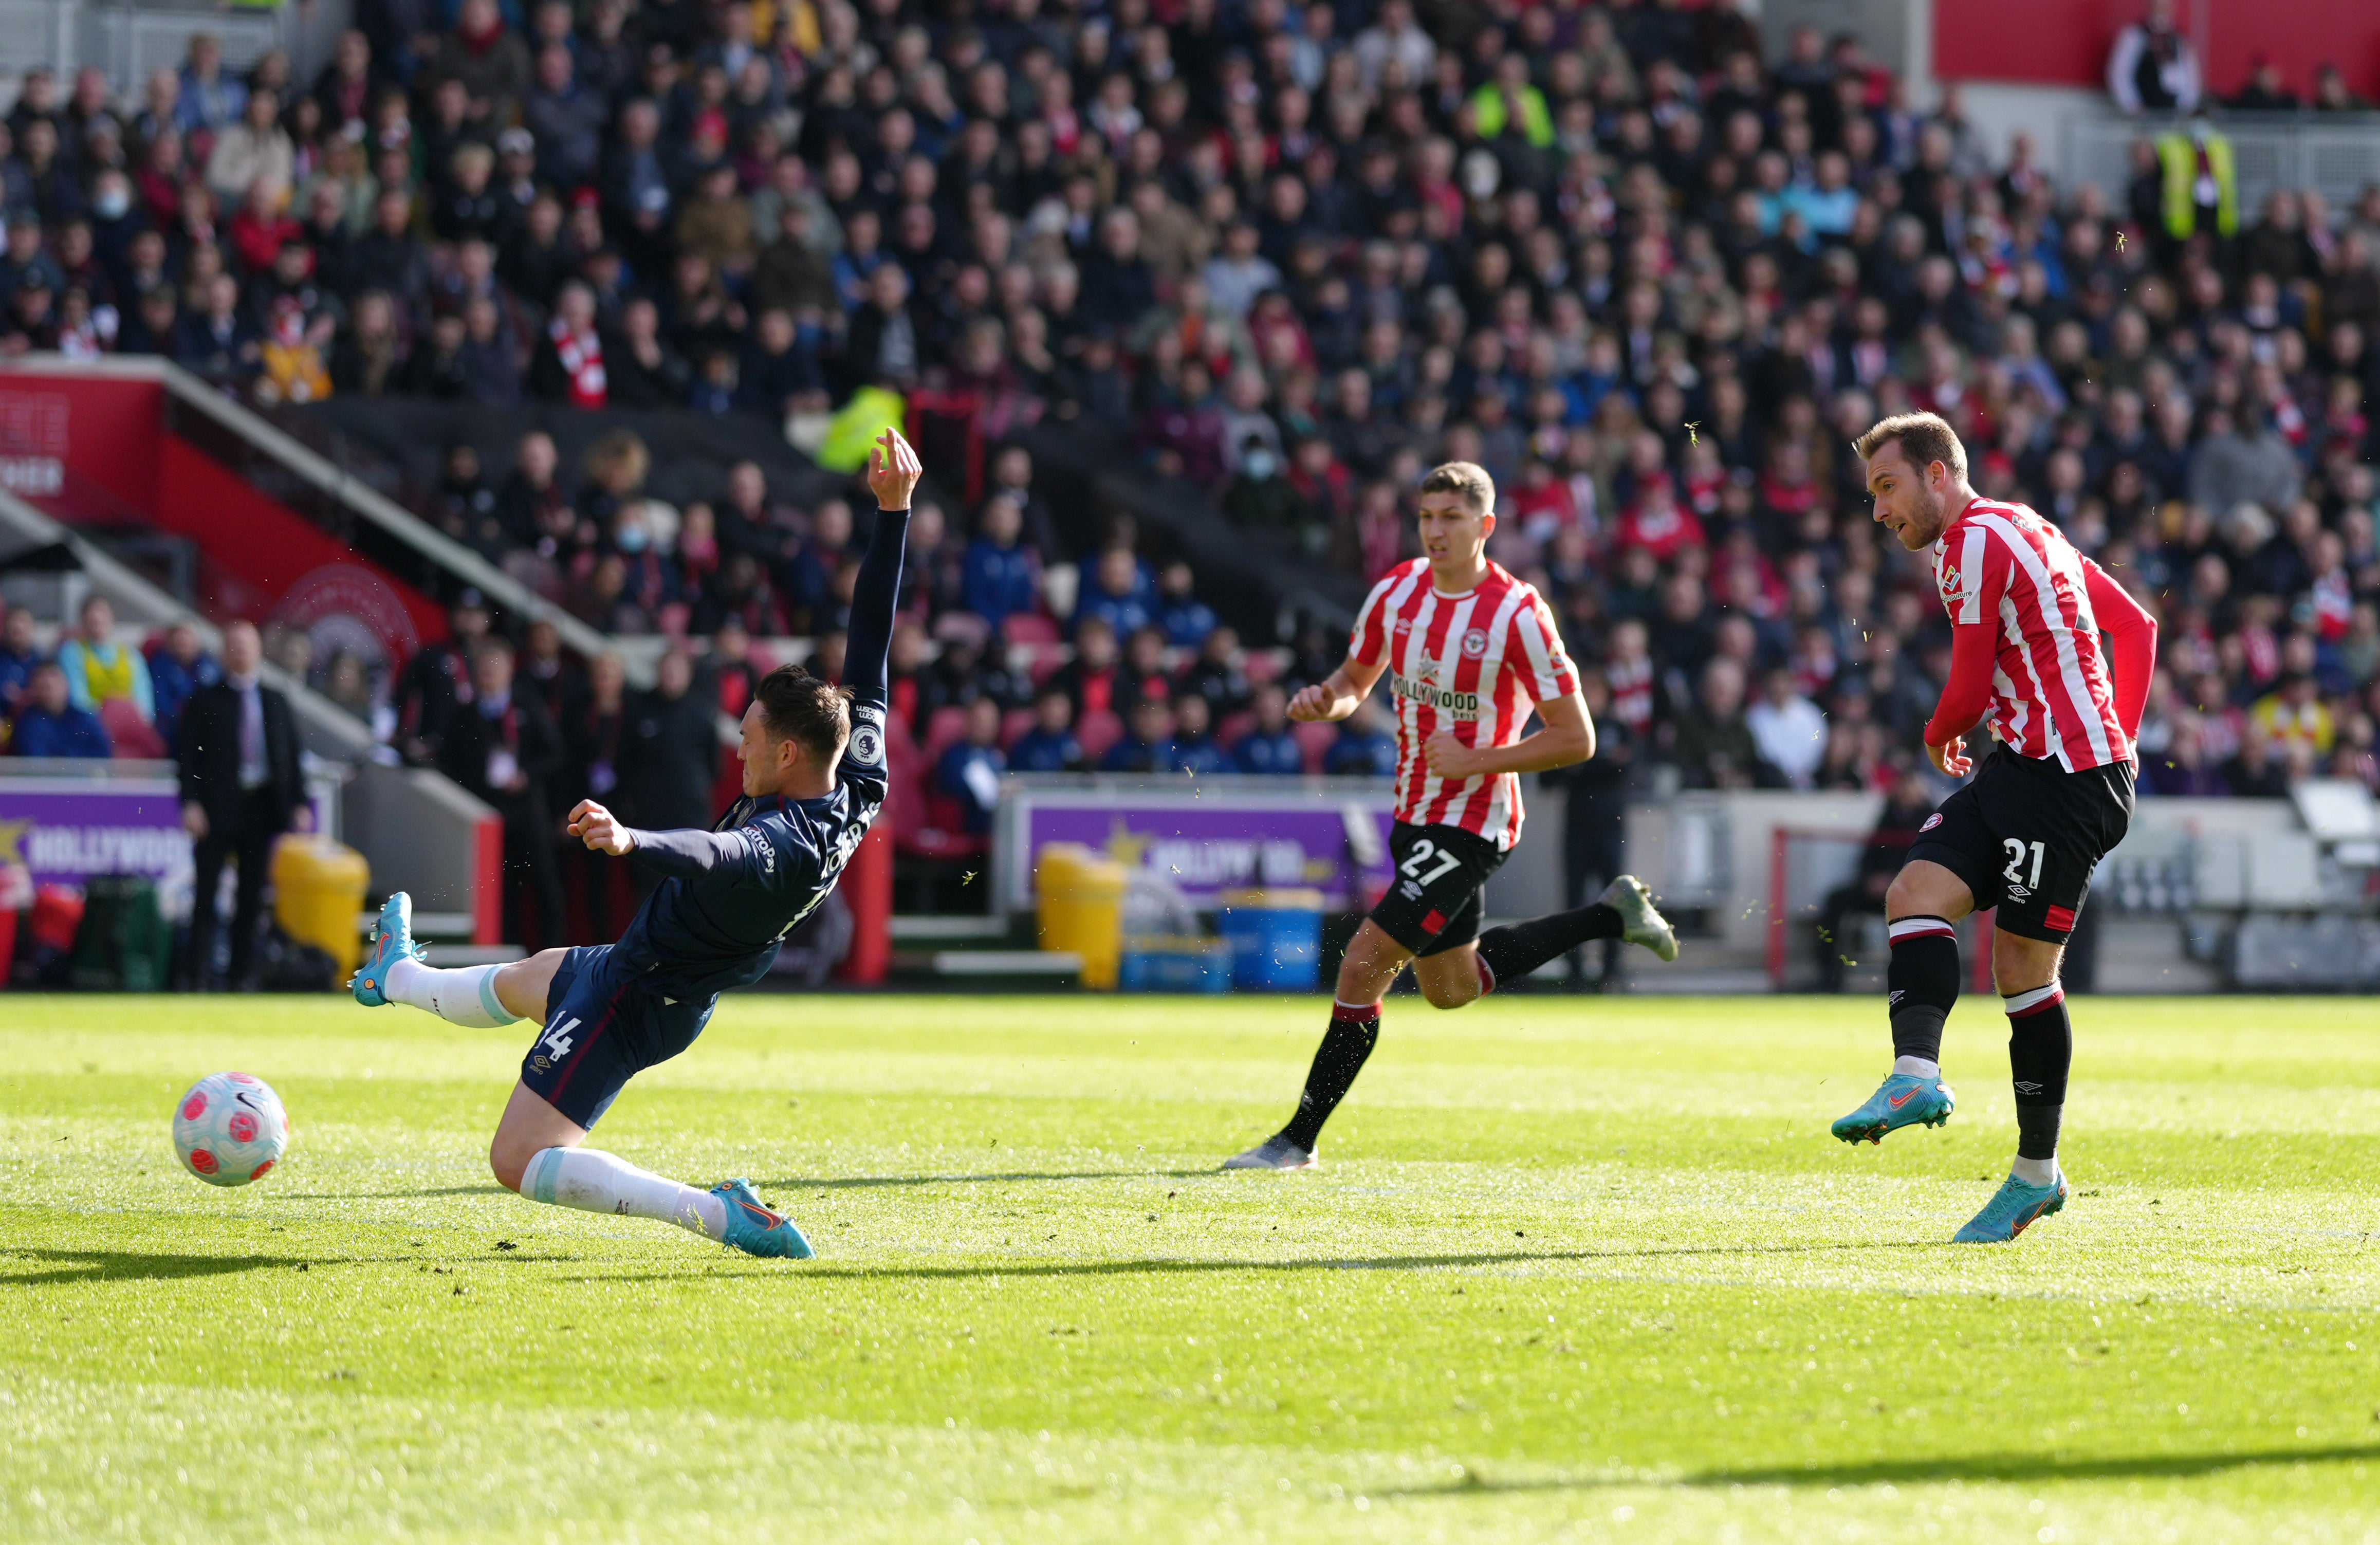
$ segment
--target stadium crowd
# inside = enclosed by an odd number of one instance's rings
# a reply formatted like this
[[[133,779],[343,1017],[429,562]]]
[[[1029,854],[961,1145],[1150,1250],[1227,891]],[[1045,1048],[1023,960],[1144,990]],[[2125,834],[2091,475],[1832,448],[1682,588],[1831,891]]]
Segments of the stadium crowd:
[[[1878,541],[1848,442],[1881,414],[1930,407],[1961,429],[1984,493],[2032,502],[2159,614],[2165,651],[2143,736],[2144,793],[2265,795],[2317,772],[2379,782],[2380,593],[2369,403],[2380,363],[2380,189],[2349,212],[2287,189],[2240,213],[2226,161],[2143,146],[2129,187],[2056,187],[2023,135],[1996,161],[1949,89],[1926,111],[1852,40],[1799,30],[1775,57],[1734,4],[1370,0],[992,0],[959,14],[905,0],[363,0],[331,64],[306,82],[276,54],[235,76],[209,40],[127,94],[97,74],[27,76],[0,144],[5,347],[156,353],[265,403],[391,394],[816,420],[864,385],[936,394],[999,448],[1024,426],[1071,423],[1205,491],[1223,517],[1367,580],[1412,552],[1407,492],[1435,460],[1477,460],[1502,491],[1494,554],[1553,599],[1624,778],[1666,763],[1687,786],[1892,787],[1936,700],[1949,640],[1924,569]],[[919,514],[898,701],[962,830],[981,830],[987,771],[1094,764],[1211,771],[1357,765],[1382,753],[1378,721],[1302,744],[1279,724],[1279,691],[1328,669],[1339,641],[1316,628],[1276,651],[1247,651],[1127,528],[1099,552],[1062,553],[1021,447],[993,453],[979,501]],[[504,468],[452,452],[434,505],[441,524],[595,625],[717,639],[685,666],[711,684],[748,672],[752,639],[799,636],[831,669],[856,549],[850,506],[783,507],[749,465],[683,509],[643,497],[644,446],[614,433],[570,468],[534,433]],[[334,660],[312,674],[429,760],[404,675],[381,693]]]

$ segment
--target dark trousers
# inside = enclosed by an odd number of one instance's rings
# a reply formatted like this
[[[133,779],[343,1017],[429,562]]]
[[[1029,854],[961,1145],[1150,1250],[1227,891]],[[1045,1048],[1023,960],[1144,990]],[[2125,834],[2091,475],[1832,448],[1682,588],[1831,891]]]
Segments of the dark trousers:
[[[1589,792],[1572,789],[1566,804],[1564,828],[1565,905],[1572,908],[1588,904],[1614,879],[1626,870],[1623,858],[1626,799],[1619,791]],[[1601,980],[1609,984],[1618,980],[1623,941],[1617,938],[1603,939]],[[1572,981],[1585,980],[1585,948],[1572,952],[1570,959]]]
[[[234,822],[210,822],[208,835],[194,845],[195,885],[191,939],[193,983],[203,984],[211,972],[217,917],[216,903],[222,872],[227,859],[237,865],[236,899],[229,951],[228,980],[235,989],[246,983],[252,970],[273,842],[283,830],[284,817],[268,787],[242,793]]]
[[[1863,915],[1884,916],[1886,909],[1883,894],[1857,882],[1830,891],[1823,903],[1812,935],[1821,991],[1839,993],[1843,989],[1850,950],[1843,937],[1844,927],[1852,918]]]
[[[568,927],[556,855],[545,822],[537,811],[502,809],[504,831],[504,906],[506,942],[520,943],[529,951],[566,944]]]

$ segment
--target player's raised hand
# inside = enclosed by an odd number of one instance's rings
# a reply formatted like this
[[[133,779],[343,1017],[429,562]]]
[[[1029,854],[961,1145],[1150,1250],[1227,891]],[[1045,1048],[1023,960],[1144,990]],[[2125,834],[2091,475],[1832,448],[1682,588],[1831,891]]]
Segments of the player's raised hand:
[[[625,857],[634,845],[629,830],[605,807],[592,800],[582,800],[571,810],[566,828],[569,834],[580,839],[589,849]]]
[[[1313,683],[1303,687],[1290,700],[1286,710],[1288,718],[1296,722],[1324,722],[1338,716],[1332,712],[1336,705],[1335,696],[1325,683]]]
[[[1925,748],[1928,758],[1939,771],[1950,777],[1962,777],[1972,770],[1972,760],[1964,754],[1963,736],[1953,736],[1950,740],[1940,746],[1929,744]]]
[[[1479,772],[1479,753],[1476,748],[1463,744],[1451,729],[1440,729],[1425,742],[1424,752],[1426,764],[1432,774],[1444,779],[1465,779]]]
[[[888,428],[871,448],[868,481],[881,508],[895,511],[909,508],[915,487],[922,477],[922,465],[914,449],[897,431]]]

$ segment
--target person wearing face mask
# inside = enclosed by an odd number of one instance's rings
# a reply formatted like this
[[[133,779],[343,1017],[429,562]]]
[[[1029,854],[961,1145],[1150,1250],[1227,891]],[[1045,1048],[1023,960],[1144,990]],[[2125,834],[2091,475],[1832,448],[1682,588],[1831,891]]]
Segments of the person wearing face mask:
[[[655,539],[647,505],[641,502],[625,505],[614,517],[612,541],[626,564],[626,581],[622,599],[640,609],[648,617],[658,619],[663,608],[683,603],[683,586],[677,564]]]
[[[1224,515],[1245,530],[1294,534],[1315,519],[1313,509],[1282,475],[1278,455],[1260,436],[1251,433],[1245,437],[1238,469],[1227,486],[1220,501]]]

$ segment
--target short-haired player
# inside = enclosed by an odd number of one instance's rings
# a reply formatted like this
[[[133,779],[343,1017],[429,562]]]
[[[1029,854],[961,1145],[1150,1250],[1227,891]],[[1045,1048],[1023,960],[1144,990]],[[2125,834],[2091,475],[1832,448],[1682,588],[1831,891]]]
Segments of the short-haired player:
[[[1939,1069],[1944,1022],[1958,996],[1961,966],[1953,923],[1972,911],[1995,908],[1992,967],[2006,1015],[2020,1141],[2009,1179],[1955,1237],[1958,1242],[2008,1242],[2070,1197],[2057,1157],[2072,1040],[2058,967],[2097,860],[2124,836],[2134,801],[2135,740],[2154,671],[2156,628],[2153,618],[2113,579],[2029,506],[1981,498],[1969,483],[1967,456],[1950,424],[1929,412],[1884,419],[1857,441],[1876,516],[1911,552],[1926,552],[1954,636],[1949,677],[1924,737],[1928,759],[1947,776],[1976,775],[1925,821],[1888,894],[1889,1014],[1896,1058],[1891,1074],[1865,1104],[1832,1125],[1840,1139],[1876,1142],[1899,1126],[1947,1121],[1955,1100]],[[1981,719],[1997,746],[1975,770],[1963,739]]]
[[[887,431],[872,452],[868,479],[880,509],[856,581],[843,687],[784,665],[764,676],[741,722],[742,795],[711,831],[637,831],[591,799],[572,809],[567,829],[591,850],[637,858],[665,876],[613,945],[548,950],[511,964],[451,970],[428,967],[410,937],[410,900],[400,892],[383,906],[372,951],[351,984],[361,1004],[407,1004],[464,1026],[492,1028],[530,1018],[540,1026],[490,1146],[495,1178],[528,1199],[581,1210],[663,1219],[752,1255],[806,1259],[813,1251],[802,1233],[738,1178],[701,1191],[584,1145],[589,1131],[634,1074],[685,1052],[703,1030],[722,991],[755,982],[769,970],[783,939],[826,896],[884,803],[888,655],[912,493],[923,471],[915,452],[896,432]]]
[[[1226,1162],[1226,1168],[1305,1169],[1316,1166],[1318,1131],[1346,1094],[1378,1040],[1382,997],[1409,963],[1424,997],[1437,1008],[1458,1008],[1596,938],[1622,937],[1674,960],[1676,939],[1640,882],[1623,874],[1589,906],[1480,931],[1483,885],[1518,840],[1524,818],[1518,775],[1583,761],[1595,753],[1595,731],[1550,612],[1535,590],[1484,555],[1496,524],[1494,483],[1478,465],[1453,461],[1433,469],[1421,481],[1415,515],[1424,555],[1391,570],[1372,590],[1356,620],[1347,660],[1324,681],[1303,687],[1289,705],[1290,717],[1305,723],[1346,719],[1386,675],[1399,723],[1390,882],[1349,944],[1341,967],[1330,1020],[1294,1114],[1279,1133]],[[1541,726],[1525,734],[1533,711]]]

